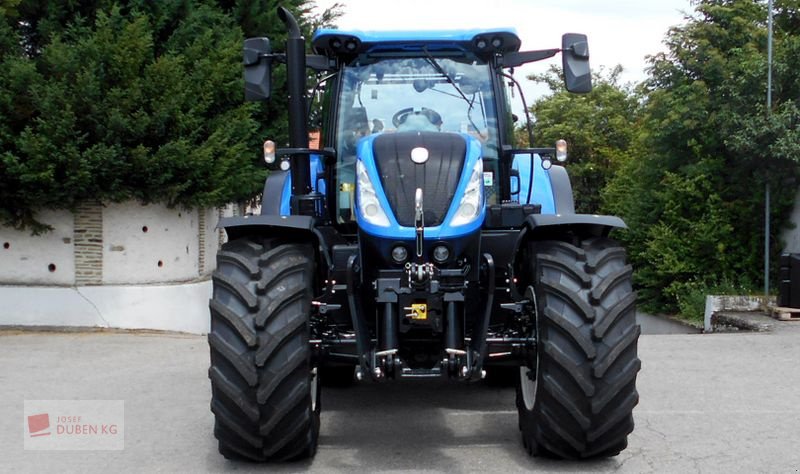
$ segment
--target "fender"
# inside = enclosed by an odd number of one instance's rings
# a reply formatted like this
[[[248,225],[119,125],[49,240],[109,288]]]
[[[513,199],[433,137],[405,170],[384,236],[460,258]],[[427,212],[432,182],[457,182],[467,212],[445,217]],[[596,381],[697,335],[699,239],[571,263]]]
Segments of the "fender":
[[[289,207],[290,183],[290,173],[286,171],[273,170],[269,174],[265,182],[262,195],[262,200],[261,215],[290,215]]]
[[[573,192],[567,169],[563,166],[555,165],[550,168],[549,175],[553,191],[555,209],[558,214],[573,214],[575,213]]]
[[[243,236],[262,235],[268,237],[286,237],[300,241],[312,243],[318,250],[320,254],[324,259],[328,269],[333,267],[329,249],[328,240],[315,224],[313,217],[302,215],[291,215],[287,216],[261,215],[240,216],[221,218],[216,228],[224,229],[230,241]]]
[[[538,214],[532,214],[527,217],[525,221],[525,230],[530,234],[535,235],[541,233],[562,232],[566,230],[575,232],[583,236],[590,236],[605,237],[614,229],[627,229],[627,226],[621,218],[614,216],[595,215],[587,214],[556,214],[552,215]]]
[[[510,257],[515,272],[521,271],[519,258],[520,251],[526,244],[552,239],[561,240],[567,235],[572,234],[581,238],[592,237],[606,237],[613,229],[624,229],[628,227],[621,218],[613,216],[582,214],[531,214],[525,220],[525,225],[517,234],[513,246],[513,252]],[[515,286],[511,288],[512,296],[517,300],[522,299],[522,295]]]

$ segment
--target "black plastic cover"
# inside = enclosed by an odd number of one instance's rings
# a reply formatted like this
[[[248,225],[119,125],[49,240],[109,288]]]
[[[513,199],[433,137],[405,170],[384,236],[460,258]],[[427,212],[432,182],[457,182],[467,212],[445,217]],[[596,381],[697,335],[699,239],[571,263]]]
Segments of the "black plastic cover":
[[[779,281],[779,289],[778,306],[794,308],[800,308],[800,253],[796,254],[791,254],[787,253],[782,255],[780,260]]]
[[[621,218],[614,216],[610,216],[579,214],[551,215],[553,214],[532,214],[527,216],[525,221],[529,230],[534,232],[543,231],[550,229],[568,229],[579,230],[584,233],[595,236],[607,236],[611,230],[615,228],[625,229],[628,227]]]
[[[280,215],[281,211],[281,195],[285,187],[286,181],[289,177],[289,171],[272,170],[267,178],[263,190],[261,212],[262,215]]]
[[[415,194],[417,188],[421,188],[423,192],[424,226],[435,226],[441,224],[448,211],[460,178],[466,154],[466,142],[462,136],[456,134],[433,132],[415,132],[384,134],[374,139],[373,152],[383,188],[390,205],[399,224],[408,227],[414,226]],[[411,160],[411,149],[422,147],[428,150],[428,158],[426,162],[419,164]]]
[[[245,85],[245,100],[252,101],[264,100],[269,98],[271,90],[271,60],[268,56],[271,51],[269,39],[264,37],[257,38],[249,38],[245,40],[243,50],[244,79]]]
[[[525,222],[525,220],[528,215],[541,213],[541,204],[536,204],[505,203],[501,205],[494,205],[488,206],[484,225],[488,228],[520,228]]]

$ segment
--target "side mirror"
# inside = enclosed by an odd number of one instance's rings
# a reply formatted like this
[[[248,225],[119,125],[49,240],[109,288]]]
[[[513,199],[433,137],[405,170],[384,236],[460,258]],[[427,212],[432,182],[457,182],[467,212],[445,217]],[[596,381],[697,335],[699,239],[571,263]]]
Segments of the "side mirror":
[[[271,49],[269,39],[264,37],[250,38],[244,41],[243,53],[243,57],[245,88],[245,100],[250,101],[266,100],[270,97],[271,73],[271,59],[267,55],[271,53]]]
[[[589,62],[589,54],[587,36],[583,34],[567,33],[562,36],[562,58],[566,89],[570,92],[577,93],[587,93],[592,90],[591,73]]]
[[[511,196],[519,194],[520,190],[520,174],[518,169],[510,169],[510,192]]]

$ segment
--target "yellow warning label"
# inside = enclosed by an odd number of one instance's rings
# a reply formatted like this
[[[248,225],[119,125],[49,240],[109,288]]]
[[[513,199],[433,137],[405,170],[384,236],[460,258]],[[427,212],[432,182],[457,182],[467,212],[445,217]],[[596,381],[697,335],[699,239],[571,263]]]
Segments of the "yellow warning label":
[[[427,304],[423,303],[413,303],[411,306],[411,314],[408,316],[412,319],[417,320],[427,320]]]

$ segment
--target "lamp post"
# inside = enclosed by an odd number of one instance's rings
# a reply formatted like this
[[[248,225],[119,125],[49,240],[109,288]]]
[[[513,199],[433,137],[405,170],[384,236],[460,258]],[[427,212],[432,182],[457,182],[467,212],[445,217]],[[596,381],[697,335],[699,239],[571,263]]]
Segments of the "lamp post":
[[[767,173],[765,173],[766,180],[765,187],[765,224],[764,247],[764,290],[765,298],[769,296],[770,240],[770,187]],[[772,98],[772,54],[773,32],[773,0],[768,0],[768,39],[767,52],[768,56],[766,115],[768,120],[771,114]]]

